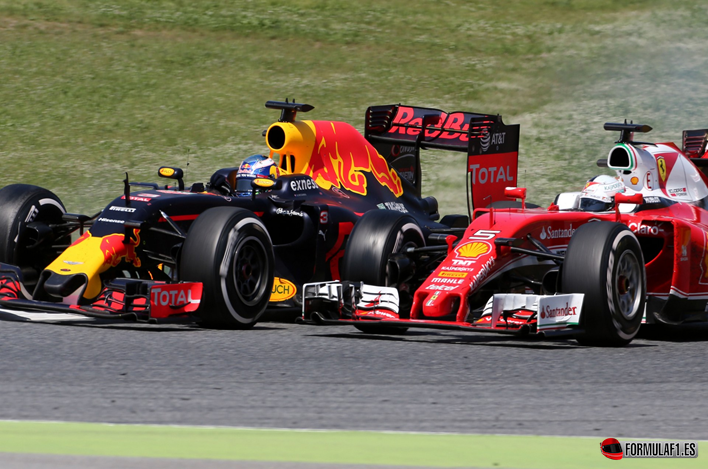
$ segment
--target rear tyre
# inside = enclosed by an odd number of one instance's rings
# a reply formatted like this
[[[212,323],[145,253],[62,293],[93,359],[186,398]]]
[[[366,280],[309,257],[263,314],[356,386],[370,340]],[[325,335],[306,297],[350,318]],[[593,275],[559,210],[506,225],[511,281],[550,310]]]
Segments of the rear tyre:
[[[61,236],[54,227],[62,223],[62,216],[66,211],[61,201],[53,192],[37,186],[24,184],[13,184],[0,189],[0,262],[20,266],[26,286],[30,287],[37,279],[42,270],[54,260],[70,243],[70,236]]]
[[[364,214],[354,227],[348,241],[343,259],[342,279],[356,282],[398,288],[400,301],[399,311],[410,309],[416,286],[411,279],[397,271],[389,262],[390,256],[410,247],[420,247],[425,246],[424,236],[415,219],[408,215],[399,212],[384,210],[374,210]],[[385,334],[402,334],[408,329],[373,325],[357,325],[356,328],[363,332]],[[414,270],[415,266],[408,267]]]
[[[216,207],[203,212],[191,226],[183,246],[180,261],[180,279],[203,283],[203,295],[197,314],[204,326],[246,329],[254,326],[267,307],[272,290],[274,270],[274,256],[270,237],[264,225],[253,213],[245,209],[229,207]]]
[[[571,239],[566,253],[561,275],[561,288],[564,293],[585,293],[581,323],[585,333],[576,338],[581,345],[607,346],[623,346],[629,344],[638,332],[643,315],[646,296],[646,277],[642,252],[637,237],[623,224],[607,222],[592,222],[581,226],[576,230]]]

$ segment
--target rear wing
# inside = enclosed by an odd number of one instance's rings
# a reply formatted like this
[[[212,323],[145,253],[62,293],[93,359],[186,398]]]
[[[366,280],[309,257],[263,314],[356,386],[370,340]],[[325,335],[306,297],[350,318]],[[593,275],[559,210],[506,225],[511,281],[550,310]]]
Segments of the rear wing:
[[[437,149],[464,152],[468,155],[467,173],[468,210],[472,211],[470,204],[475,208],[482,208],[497,200],[505,200],[504,187],[517,185],[519,125],[505,125],[499,115],[458,112],[449,113],[436,109],[398,105],[374,106],[367,108],[365,122],[365,137],[400,175],[414,186],[417,196],[421,195],[420,149]]]

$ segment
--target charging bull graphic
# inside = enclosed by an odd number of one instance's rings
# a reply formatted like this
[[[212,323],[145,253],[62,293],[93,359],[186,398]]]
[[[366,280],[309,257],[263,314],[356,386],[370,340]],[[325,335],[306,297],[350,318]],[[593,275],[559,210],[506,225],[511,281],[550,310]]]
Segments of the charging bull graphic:
[[[328,121],[275,122],[268,130],[266,137],[267,144],[271,150],[280,154],[282,168],[292,173],[298,173],[310,175],[320,187],[327,190],[333,187],[347,190],[360,195],[367,195],[367,182],[364,172],[371,173],[380,184],[388,189],[397,197],[402,196],[403,190],[400,177],[368,141],[352,126],[344,122]]]

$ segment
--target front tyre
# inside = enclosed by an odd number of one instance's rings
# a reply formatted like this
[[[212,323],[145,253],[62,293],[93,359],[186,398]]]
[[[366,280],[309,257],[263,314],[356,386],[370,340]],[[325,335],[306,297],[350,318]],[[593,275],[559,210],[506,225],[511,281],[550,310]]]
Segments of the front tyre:
[[[415,219],[408,215],[399,212],[384,210],[373,210],[364,214],[355,226],[348,241],[343,259],[342,280],[398,288],[400,301],[399,311],[410,309],[414,292],[418,285],[415,282],[415,264],[409,264],[401,272],[401,267],[390,262],[391,256],[400,252],[409,247],[420,247],[425,246],[424,236]],[[400,334],[405,332],[407,328],[399,328],[371,325],[359,325],[355,327],[363,332],[372,333]]]
[[[0,189],[0,261],[21,267],[26,285],[31,285],[37,280],[39,273],[57,257],[71,242],[70,236],[60,234],[56,227],[62,225],[62,216],[66,211],[60,199],[51,191],[37,186],[24,184],[11,184]]]
[[[183,246],[180,261],[180,276],[182,280],[199,282],[203,283],[203,296],[197,313],[204,326],[245,329],[253,327],[267,307],[272,289],[274,272],[274,257],[271,239],[264,225],[253,213],[245,209],[229,207],[216,207],[203,212],[191,226]]]
[[[568,293],[585,293],[581,323],[585,333],[576,338],[581,345],[622,346],[629,344],[638,332],[644,312],[646,293],[646,277],[642,252],[636,236],[623,224],[607,222],[592,222],[581,226],[576,230],[570,241],[562,268],[561,281],[562,291]]]

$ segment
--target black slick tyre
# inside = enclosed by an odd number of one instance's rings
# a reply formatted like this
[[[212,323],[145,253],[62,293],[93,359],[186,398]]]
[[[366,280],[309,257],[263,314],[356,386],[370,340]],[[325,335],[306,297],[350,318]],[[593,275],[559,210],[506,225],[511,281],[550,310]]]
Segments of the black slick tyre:
[[[180,280],[202,282],[204,290],[197,314],[203,326],[245,329],[253,327],[267,307],[272,290],[274,270],[274,257],[271,239],[264,225],[253,213],[245,209],[229,207],[218,207],[207,210],[198,217],[189,229],[180,257]]]
[[[607,346],[623,346],[629,344],[638,332],[643,315],[646,297],[646,277],[642,252],[636,236],[624,224],[608,222],[593,222],[583,225],[575,231],[570,241],[562,267],[561,280],[562,291],[566,293],[585,293],[582,312],[581,325],[585,332],[576,338],[581,345]]]
[[[57,257],[70,243],[70,236],[62,236],[51,228],[62,224],[62,216],[66,211],[60,199],[51,191],[37,186],[24,184],[11,184],[0,189],[0,262],[19,266],[22,270],[26,285],[34,282],[43,269]]]
[[[384,210],[373,210],[364,214],[354,227],[348,241],[343,259],[342,279],[357,282],[363,282],[367,284],[394,287],[399,290],[400,312],[410,308],[413,294],[417,285],[412,284],[410,279],[402,277],[389,263],[389,257],[408,247],[425,247],[424,235],[413,217],[399,212]],[[357,325],[356,328],[367,333],[402,334],[408,328],[401,328],[371,325]]]

